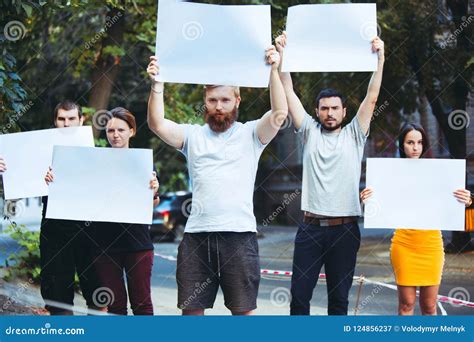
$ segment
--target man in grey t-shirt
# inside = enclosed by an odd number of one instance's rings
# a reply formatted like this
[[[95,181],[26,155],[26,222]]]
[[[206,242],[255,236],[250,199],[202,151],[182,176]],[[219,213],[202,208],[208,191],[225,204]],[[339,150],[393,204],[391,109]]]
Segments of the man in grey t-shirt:
[[[258,161],[264,148],[277,134],[288,113],[287,101],[278,71],[280,56],[274,46],[266,51],[267,64],[271,64],[270,88],[271,110],[258,120],[242,123],[236,121],[241,98],[238,87],[222,86],[205,86],[205,125],[179,124],[164,118],[163,84],[154,80],[159,71],[157,58],[152,56],[148,71],[153,81],[148,108],[148,122],[150,129],[168,144],[176,148],[186,156],[193,193],[191,214],[187,222],[183,239],[179,247],[176,277],[178,288],[178,306],[184,315],[203,315],[205,310],[213,307],[218,288],[222,289],[226,307],[235,315],[249,315],[255,310],[260,277],[258,246],[256,236],[256,221],[253,212],[253,193]]]
[[[343,95],[333,89],[324,89],[317,97],[315,113],[316,120],[306,112],[294,91],[291,77],[289,73],[280,74],[287,98],[291,117],[303,144],[302,208],[305,217],[296,234],[293,265],[291,315],[309,315],[311,298],[323,264],[326,275],[328,298],[328,315],[346,315],[348,308],[348,297],[353,278],[357,254],[360,244],[360,233],[357,221],[361,213],[359,198],[359,185],[364,147],[381,85],[384,60],[384,44],[377,36],[372,42],[372,52],[378,54],[378,69],[371,78],[366,96],[357,113],[350,123],[342,127],[343,120],[346,116],[346,108]],[[277,50],[282,54],[286,43],[286,33],[276,39]]]

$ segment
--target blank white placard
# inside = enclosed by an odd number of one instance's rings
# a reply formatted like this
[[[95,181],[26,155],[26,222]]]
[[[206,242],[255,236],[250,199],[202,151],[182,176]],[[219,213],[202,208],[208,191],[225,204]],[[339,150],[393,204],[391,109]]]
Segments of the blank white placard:
[[[84,126],[82,127],[74,127],[51,129],[0,135],[0,153],[4,158],[7,166],[7,170],[3,175],[4,191],[6,200],[12,199],[44,196],[48,194],[48,188],[44,180],[47,171],[51,164],[53,149],[53,145],[80,146],[94,147],[94,141],[91,126]]]
[[[152,178],[153,166],[152,150],[142,149],[90,148],[55,146],[53,157],[53,169],[54,181],[50,185],[46,218],[106,222],[151,224],[152,220],[153,200],[153,192],[149,185]]]
[[[371,45],[371,40],[377,36],[376,4],[316,4],[314,5],[298,5],[289,8],[287,20],[287,45],[285,49],[282,70],[286,72],[352,72],[373,71],[377,70],[377,54],[372,52]]]
[[[465,222],[465,206],[456,199],[453,194],[456,189],[465,189],[465,178],[466,164],[465,160],[427,159],[376,158],[367,158],[367,171],[366,186],[372,188],[375,194],[365,203],[364,214],[364,228],[425,229],[456,231],[463,231]]]
[[[271,67],[265,62],[265,49],[271,45],[271,18],[269,5],[215,5],[181,2],[170,0],[159,0],[156,47],[156,54],[159,60],[160,72],[156,80],[164,82],[212,85],[223,85],[268,88]]]

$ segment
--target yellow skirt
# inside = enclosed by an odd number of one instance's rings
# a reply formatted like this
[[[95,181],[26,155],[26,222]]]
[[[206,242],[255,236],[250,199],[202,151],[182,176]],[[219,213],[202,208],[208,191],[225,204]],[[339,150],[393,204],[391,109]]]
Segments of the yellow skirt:
[[[397,229],[393,236],[390,251],[391,262],[393,267],[397,285],[406,286],[427,286],[440,285],[444,263],[444,251],[441,231],[433,230]]]

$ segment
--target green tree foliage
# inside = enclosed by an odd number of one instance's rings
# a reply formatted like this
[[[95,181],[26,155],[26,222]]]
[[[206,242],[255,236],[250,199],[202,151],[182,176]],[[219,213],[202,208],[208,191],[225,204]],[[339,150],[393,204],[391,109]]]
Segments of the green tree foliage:
[[[185,159],[155,137],[146,127],[146,105],[149,92],[149,81],[145,72],[149,56],[154,53],[157,5],[156,0],[58,1],[5,1],[0,2],[2,22],[0,72],[0,95],[1,123],[4,127],[13,119],[16,125],[6,132],[51,127],[51,112],[57,102],[67,97],[76,100],[85,106],[94,107],[95,94],[107,103],[107,108],[122,106],[131,110],[136,116],[140,128],[132,146],[153,148],[163,190],[177,190],[185,185],[173,175],[185,172]],[[451,109],[463,109],[473,68],[472,45],[468,42],[472,34],[472,24],[448,43],[441,46],[462,24],[467,17],[467,1],[415,1],[379,0],[377,4],[380,33],[386,44],[386,63],[383,86],[378,105],[388,103],[387,107],[377,115],[372,126],[372,138],[381,140],[378,152],[382,155],[391,141],[387,136],[396,136],[401,121],[424,105],[419,98],[427,98],[432,105],[433,111],[449,139],[449,148],[458,156],[464,131],[454,132],[446,126],[446,118]],[[354,115],[365,94],[370,73],[308,73],[294,75],[296,89],[308,110],[313,108],[317,92],[324,87],[337,88],[347,95],[350,116]],[[168,83],[165,95],[168,117],[179,122],[202,123],[202,87]],[[291,0],[286,2],[258,0],[230,0],[224,4],[270,4],[272,8],[273,39],[285,29],[287,7],[303,3],[330,3],[347,1],[312,1]],[[243,121],[259,117],[269,108],[268,91],[259,89],[243,89],[240,117]],[[16,41],[5,40],[2,28],[12,20],[20,21],[25,28],[24,35]],[[112,86],[110,93],[94,88],[99,77],[111,80]],[[88,111],[89,125],[95,109]],[[218,4],[223,1],[212,0],[203,2]],[[30,100],[32,104],[27,111],[23,110]],[[113,18],[120,13],[120,23]],[[114,25],[122,29],[111,32]],[[326,34],[332,34],[329,26]],[[104,138],[103,132],[98,138]]]
[[[39,238],[39,231],[32,231],[23,225],[18,225],[14,222],[11,222],[9,226],[5,229],[5,233],[9,234],[11,238],[15,240],[22,248],[8,256],[6,263],[7,269],[5,277],[7,280],[18,277],[31,279],[35,282],[39,282],[40,276],[40,261]]]

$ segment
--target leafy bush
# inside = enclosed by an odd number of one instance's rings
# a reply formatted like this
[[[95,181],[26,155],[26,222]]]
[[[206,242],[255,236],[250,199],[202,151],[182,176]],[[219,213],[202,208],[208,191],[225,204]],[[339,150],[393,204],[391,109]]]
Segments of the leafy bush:
[[[4,231],[17,242],[22,248],[9,256],[6,261],[6,270],[5,279],[8,280],[18,277],[23,278],[31,278],[34,282],[39,283],[40,277],[40,258],[39,241],[40,233],[37,231],[33,232],[28,230],[25,225],[18,225],[14,222],[10,221],[9,225]]]

